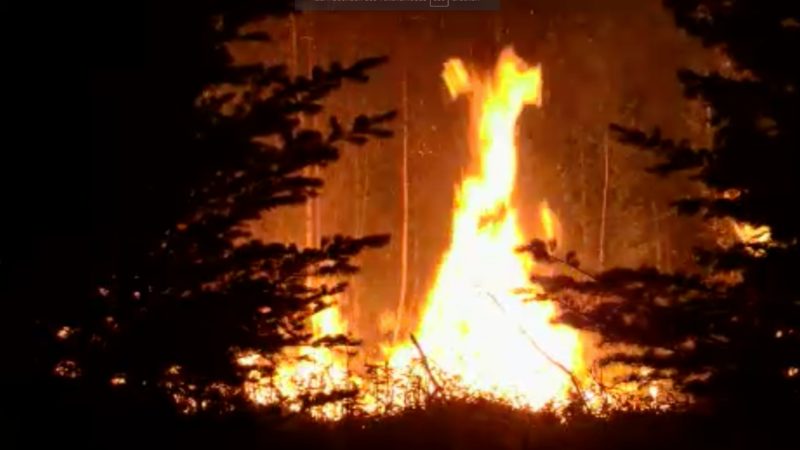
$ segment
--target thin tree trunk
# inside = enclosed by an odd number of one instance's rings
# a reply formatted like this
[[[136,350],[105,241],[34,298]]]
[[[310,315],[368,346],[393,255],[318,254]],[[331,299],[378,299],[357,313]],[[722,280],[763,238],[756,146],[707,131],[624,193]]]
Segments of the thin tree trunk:
[[[292,77],[298,74],[299,59],[298,54],[298,46],[297,27],[295,15],[290,15],[291,51],[291,55],[290,62],[291,66],[290,68]]]
[[[658,208],[654,199],[651,203],[651,212],[654,223],[654,230],[655,236],[653,240],[655,247],[655,251],[656,269],[662,270],[663,266],[662,261],[662,242],[660,222],[661,220],[659,216]]]
[[[368,194],[369,196],[369,170],[370,172],[369,159],[370,151],[358,151],[353,154],[355,161],[356,170],[354,174],[356,178],[355,221],[355,233],[357,237],[364,236],[367,228]],[[361,313],[361,306],[360,302],[361,294],[367,284],[365,277],[353,277],[353,286],[350,290],[352,294],[352,320],[358,324]],[[350,102],[347,101],[346,113],[351,113]],[[380,155],[381,140],[377,140],[375,145],[379,146],[377,150]]]
[[[601,219],[599,241],[599,247],[598,260],[600,268],[604,268],[605,260],[606,221],[607,215],[609,179],[609,158],[608,131],[605,131],[603,137],[604,174],[602,201]]]
[[[400,290],[396,314],[395,316],[396,320],[392,340],[396,342],[403,319],[407,289],[408,255],[408,221],[409,217],[408,204],[408,116],[407,69],[404,69],[402,84],[402,106],[403,112],[402,135],[402,167],[401,171],[402,183],[402,217],[401,242]]]
[[[294,15],[290,15],[291,41],[291,68],[292,76],[298,76],[300,72],[300,64],[297,20]],[[305,237],[304,241],[306,247],[310,247],[314,246],[314,231],[313,208],[313,199],[307,198],[305,204],[304,225]],[[307,167],[303,172],[304,176],[309,177],[313,175],[312,169]],[[298,117],[300,128],[304,127],[305,123],[304,117],[301,113]],[[311,52],[307,52],[307,65],[310,65]],[[311,40],[308,36],[303,38]]]
[[[322,209],[321,197],[317,196],[312,199],[312,212],[314,221],[313,226],[314,233],[313,237],[315,246],[321,245],[322,229],[321,221]],[[312,78],[315,54],[316,48],[313,43],[313,35],[314,29],[311,27],[308,39],[307,74],[310,80]],[[315,178],[322,178],[322,171],[320,167],[316,165],[312,167],[312,176]],[[317,116],[311,116],[311,128],[316,130],[317,124]],[[331,217],[332,222],[336,223],[335,217]]]
[[[363,225],[361,219],[361,200],[363,193],[361,159],[361,153],[367,152],[357,152],[351,153],[353,168],[352,172],[353,190],[353,213],[354,211],[353,221],[355,228],[355,236],[359,237],[363,236]],[[351,302],[351,311],[354,322],[358,323],[359,319],[358,315],[359,313],[358,302],[359,292],[361,288],[361,277],[353,277],[350,288],[347,291]],[[344,109],[346,115],[349,111],[349,102],[345,99]]]
[[[369,204],[370,190],[370,164],[369,151],[358,152],[363,156],[362,167],[362,172],[363,176],[362,185],[362,191],[359,224],[359,236],[363,235],[367,227],[367,213]],[[383,144],[379,139],[376,143],[378,153],[382,154],[381,149]]]
[[[419,268],[419,234],[416,230],[416,223],[415,225],[415,231],[412,233],[413,237],[411,248],[411,255],[413,255],[411,258],[411,266],[415,268]],[[420,282],[419,271],[418,269],[414,271],[413,278],[413,282],[411,283],[411,287],[410,294],[411,298],[417,298],[420,294]]]
[[[321,218],[322,212],[322,203],[320,197],[315,197],[312,202],[312,210],[314,214],[314,239],[315,245],[320,245],[322,236],[323,235],[322,230]],[[321,168],[318,166],[313,166],[313,176],[316,178],[322,178]],[[331,217],[332,223],[337,223],[337,217]],[[315,125],[314,120],[311,121]]]
[[[318,217],[319,201],[318,197],[308,198],[305,204],[305,230],[306,234],[305,239],[306,247],[316,247],[319,243],[319,222]],[[306,70],[307,76],[311,76],[313,64],[313,56],[312,52],[313,48],[313,39],[310,35],[302,37],[306,42]],[[319,167],[314,166],[312,167],[306,167],[304,171],[305,176],[315,178],[319,177]],[[312,115],[309,125],[312,129],[315,125],[315,120]]]
[[[296,77],[299,73],[298,35],[297,30],[297,24],[295,15],[290,15],[289,19],[290,33],[290,42],[289,72],[291,77]],[[281,225],[285,225],[288,221],[288,227],[282,226],[282,235],[287,242],[297,242],[300,237],[296,235],[295,216],[295,212],[292,208],[283,213],[278,215],[282,218]],[[298,114],[299,126],[302,127],[303,121],[303,116]]]
[[[661,233],[663,237],[663,244],[664,252],[663,250],[664,264],[664,271],[670,274],[673,270],[673,264],[672,257],[673,253],[672,246],[670,230],[670,220],[665,220],[663,224],[664,225],[661,230]]]
[[[587,182],[584,146],[578,141],[579,155],[580,187],[580,205],[581,207],[579,216],[581,225],[581,251],[588,253],[589,247],[589,223],[587,218],[589,217],[588,204],[588,189]]]

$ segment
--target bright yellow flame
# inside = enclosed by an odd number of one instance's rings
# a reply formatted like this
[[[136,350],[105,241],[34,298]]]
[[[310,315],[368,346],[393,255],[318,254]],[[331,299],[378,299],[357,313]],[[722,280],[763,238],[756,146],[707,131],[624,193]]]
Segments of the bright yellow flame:
[[[546,201],[541,204],[540,210],[540,218],[544,231],[547,242],[550,242],[556,240],[556,224],[555,226],[556,221],[555,216]]]
[[[771,231],[770,227],[766,225],[757,226],[746,222],[742,222],[731,220],[734,232],[739,241],[744,244],[768,244],[772,242]],[[741,196],[741,191],[734,189],[730,189],[722,193],[723,198],[731,200],[735,200]]]
[[[652,385],[648,387],[648,392],[650,396],[653,400],[657,399],[659,394],[659,389],[656,385]]]
[[[527,256],[515,252],[515,248],[525,241],[518,224],[518,214],[511,202],[517,174],[516,121],[525,105],[541,105],[541,67],[529,67],[509,48],[502,52],[493,74],[483,77],[468,71],[460,60],[450,60],[445,64],[443,77],[452,96],[469,93],[471,109],[470,134],[475,166],[472,175],[463,180],[457,193],[450,247],[441,262],[416,335],[421,346],[431,363],[448,375],[460,379],[459,384],[469,393],[488,394],[520,406],[539,408],[547,403],[565,400],[571,385],[568,374],[549,360],[548,356],[573,371],[580,371],[581,351],[579,337],[573,329],[551,323],[556,311],[552,302],[526,302],[515,292],[527,285],[533,265]],[[406,345],[391,352],[391,367],[406,368],[417,355],[416,348]],[[552,212],[548,208],[542,218],[545,229],[552,233]],[[542,347],[547,356],[536,350],[535,345]]]
[[[742,243],[749,244],[765,244],[771,242],[771,231],[769,227],[765,225],[757,226],[747,223],[742,223],[734,222],[733,224],[734,230],[738,238]]]

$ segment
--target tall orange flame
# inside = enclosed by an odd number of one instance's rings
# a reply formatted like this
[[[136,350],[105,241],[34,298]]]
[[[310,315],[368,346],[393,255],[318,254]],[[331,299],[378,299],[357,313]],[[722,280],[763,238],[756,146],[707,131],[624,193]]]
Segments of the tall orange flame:
[[[518,213],[511,201],[517,174],[516,121],[525,105],[541,105],[542,76],[540,66],[529,67],[509,48],[502,52],[493,73],[483,77],[467,68],[460,59],[445,62],[443,77],[453,98],[465,94],[469,96],[471,116],[470,132],[474,171],[460,184],[453,219],[450,248],[444,256],[416,333],[419,343],[433,364],[449,375],[457,377],[468,392],[491,395],[522,406],[537,408],[547,403],[564,400],[571,386],[569,374],[563,369],[581,370],[581,351],[579,337],[573,329],[551,323],[556,311],[554,304],[543,302],[525,302],[516,292],[527,285],[533,262],[527,257],[514,251],[525,240],[518,224]],[[390,351],[391,365],[398,368],[408,366],[417,353],[407,345]],[[545,206],[542,213],[543,226],[552,234],[552,212]]]

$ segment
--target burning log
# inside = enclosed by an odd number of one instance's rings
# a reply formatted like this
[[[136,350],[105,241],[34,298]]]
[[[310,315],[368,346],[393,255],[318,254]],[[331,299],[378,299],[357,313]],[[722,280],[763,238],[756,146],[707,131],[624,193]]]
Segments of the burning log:
[[[424,368],[435,388],[433,395],[434,397],[442,391],[441,386],[436,379],[428,363],[428,360],[421,346],[415,337],[412,332],[409,337],[416,348],[419,354]]]

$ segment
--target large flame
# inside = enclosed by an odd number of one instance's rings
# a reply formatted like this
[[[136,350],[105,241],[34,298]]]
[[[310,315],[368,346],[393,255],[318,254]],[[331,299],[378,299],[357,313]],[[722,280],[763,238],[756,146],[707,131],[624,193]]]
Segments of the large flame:
[[[538,408],[549,402],[563,401],[571,387],[569,371],[580,371],[581,353],[579,337],[573,329],[550,323],[555,314],[554,304],[544,302],[523,302],[519,289],[530,285],[528,281],[533,265],[528,257],[515,251],[525,240],[518,223],[518,215],[512,201],[517,172],[516,121],[525,105],[541,105],[542,80],[540,66],[529,67],[509,48],[502,52],[493,73],[483,77],[467,68],[460,59],[451,59],[445,64],[443,76],[451,96],[468,95],[471,107],[470,143],[474,161],[472,174],[463,180],[457,193],[450,247],[443,258],[416,333],[420,346],[432,363],[446,374],[457,377],[468,391],[502,398],[515,404]],[[405,367],[416,354],[415,349],[406,346],[391,353],[392,367]],[[541,215],[545,231],[552,234],[552,212],[545,206]]]
[[[450,246],[444,255],[415,333],[416,342],[384,346],[387,365],[393,374],[416,373],[426,391],[434,390],[435,376],[444,375],[461,394],[490,396],[518,406],[536,409],[550,403],[558,404],[565,400],[575,381],[570,375],[583,373],[580,339],[575,329],[551,323],[556,312],[554,303],[538,301],[525,302],[518,290],[530,287],[529,276],[534,267],[529,257],[515,250],[526,241],[518,225],[518,214],[512,202],[517,173],[516,120],[526,105],[541,105],[542,84],[541,67],[530,67],[509,48],[502,52],[492,73],[482,74],[470,69],[458,58],[446,61],[442,75],[452,98],[467,95],[470,105],[470,148],[472,157],[470,174],[461,182],[456,195]],[[258,380],[250,385],[253,398],[262,403],[283,402],[295,410],[300,409],[302,395],[309,392],[326,393],[353,386],[363,387],[359,401],[366,412],[382,411],[378,399],[368,381],[348,373],[344,357],[327,348],[303,347],[280,362],[270,380]],[[346,325],[336,306],[315,315],[312,326],[315,337],[346,333]],[[396,406],[406,406],[407,390],[414,389],[398,375],[389,375],[393,388],[388,401]],[[554,240],[555,218],[551,210],[543,203],[540,214],[546,240]],[[329,405],[315,412],[320,417],[337,418],[343,413],[341,406]],[[423,354],[427,371],[422,373],[419,365]],[[243,356],[242,363],[254,363]]]

